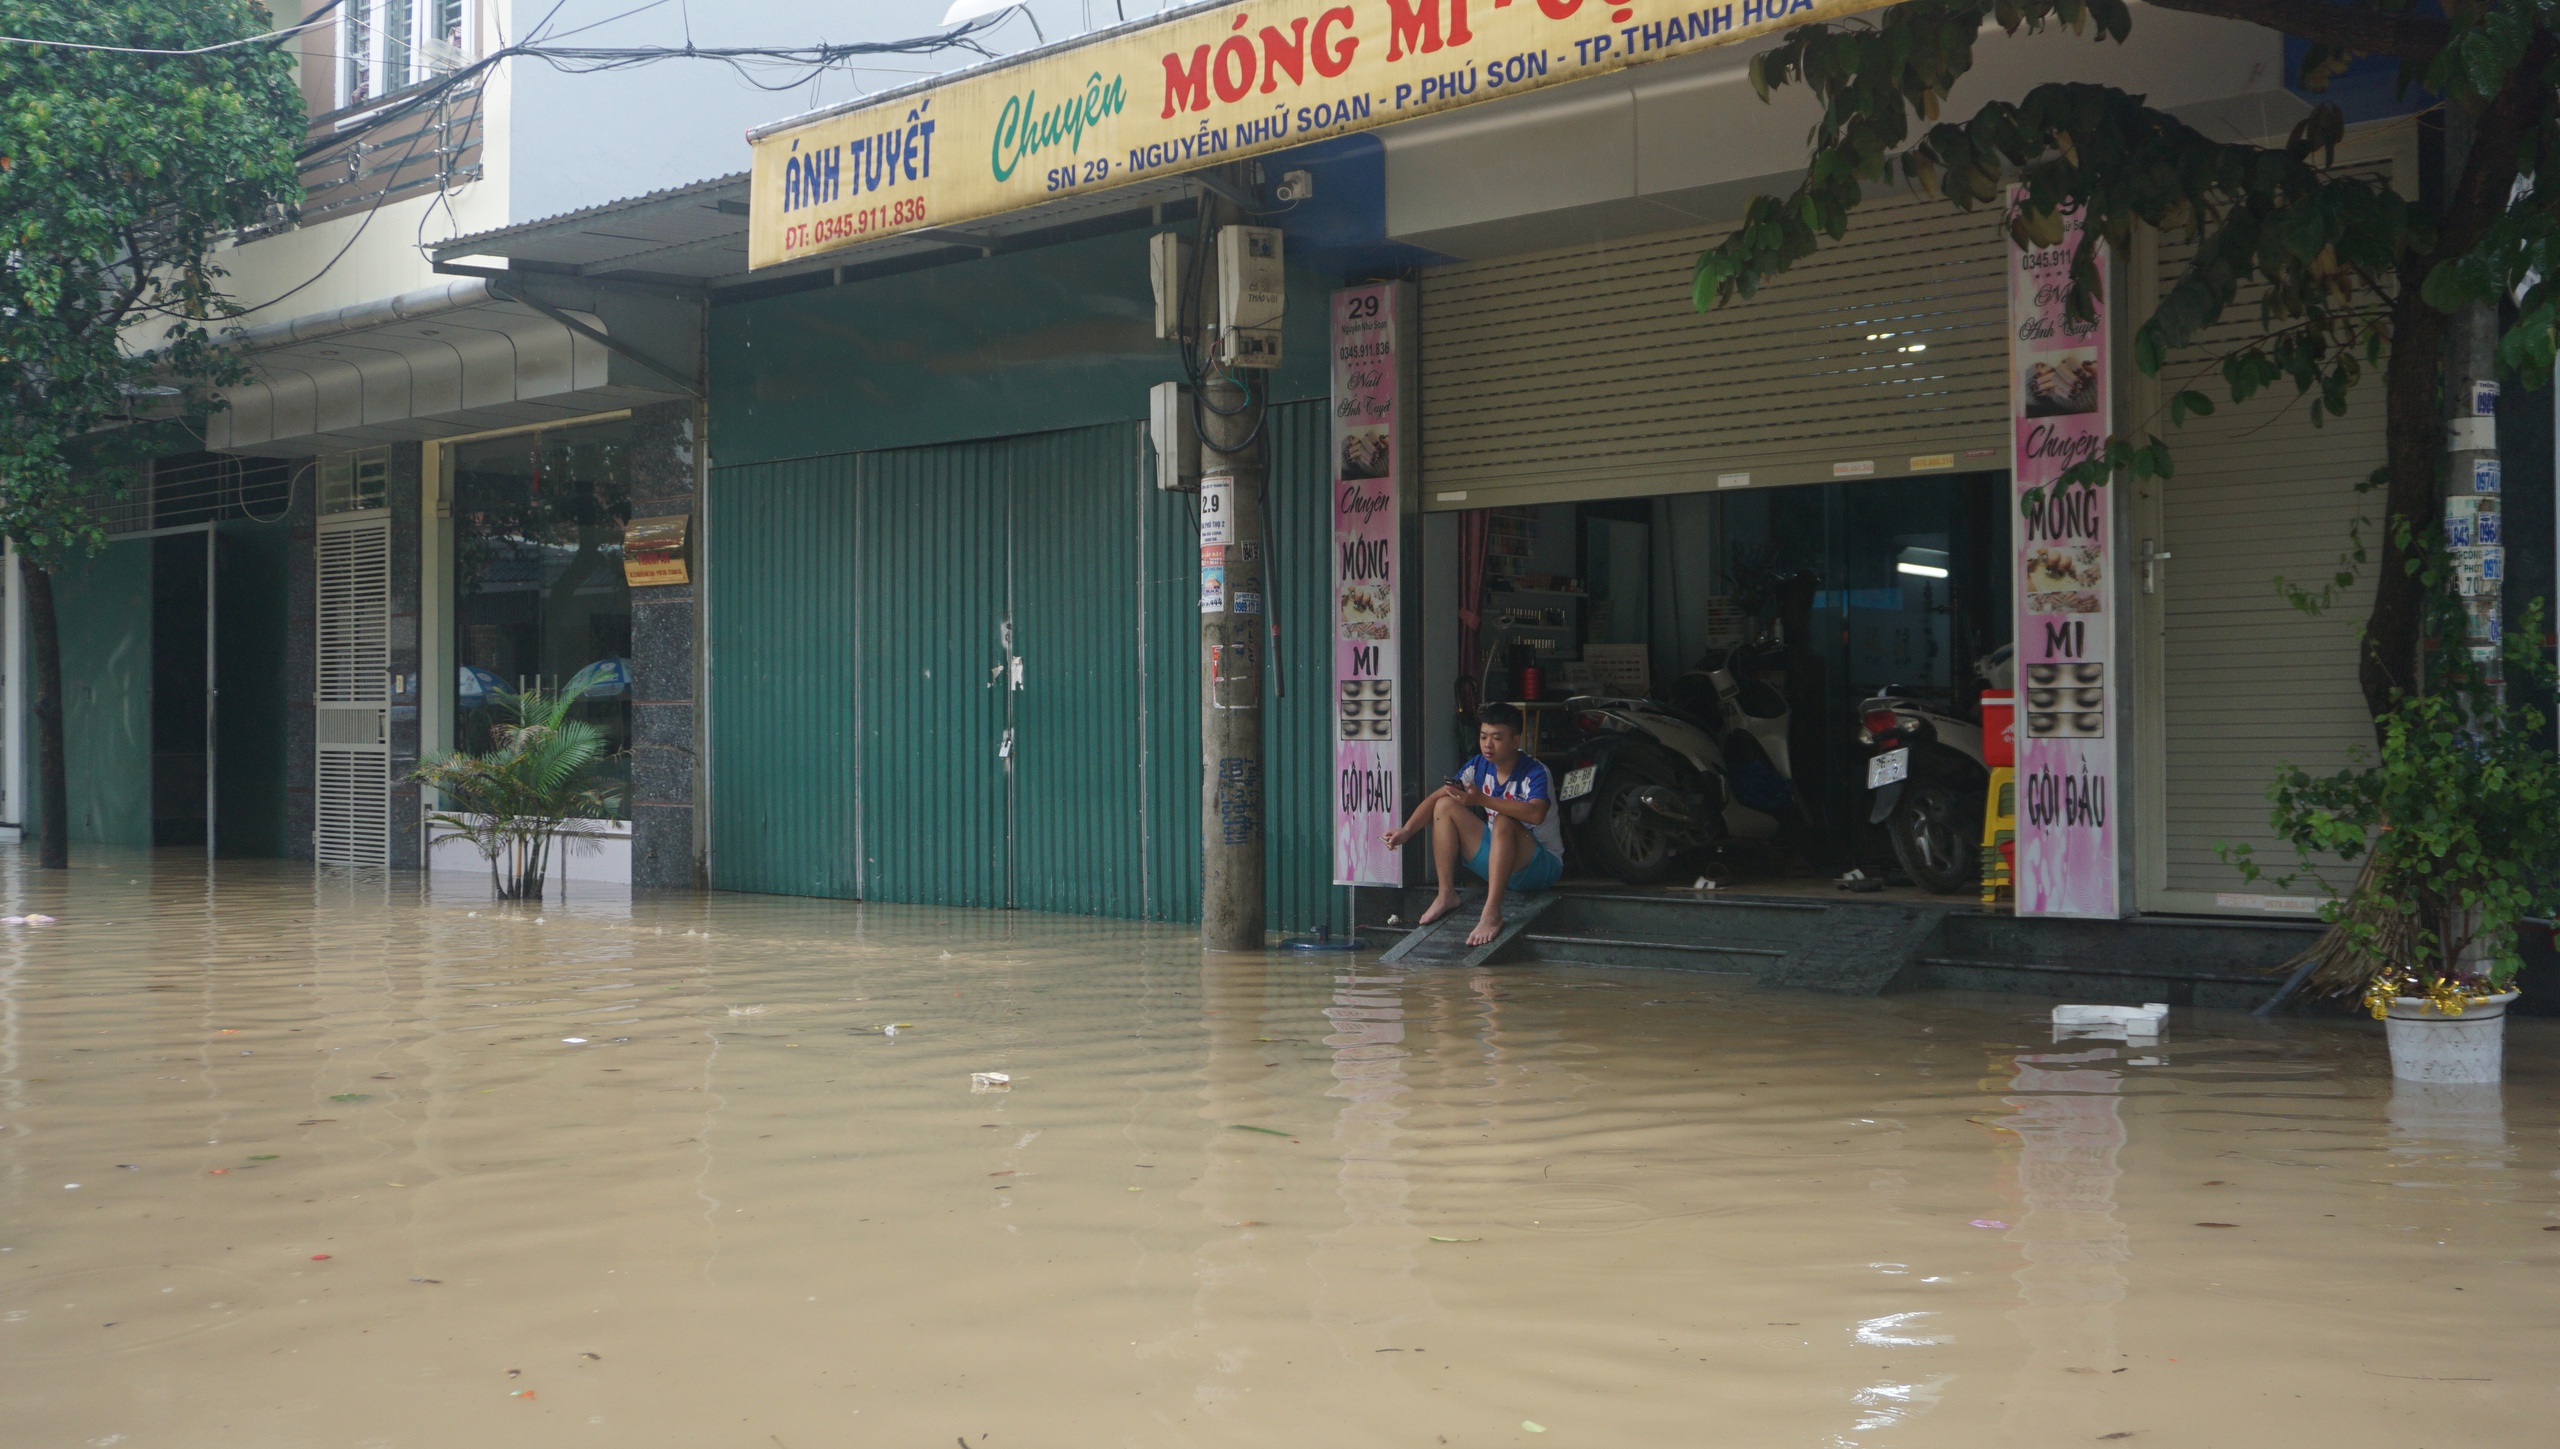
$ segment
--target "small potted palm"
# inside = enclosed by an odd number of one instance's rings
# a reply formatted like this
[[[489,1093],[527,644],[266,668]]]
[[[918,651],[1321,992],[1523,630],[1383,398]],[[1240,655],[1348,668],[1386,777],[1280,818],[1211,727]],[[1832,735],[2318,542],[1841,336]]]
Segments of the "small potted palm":
[[[605,734],[592,723],[571,717],[574,706],[592,685],[592,669],[580,672],[559,689],[494,694],[490,702],[502,718],[491,730],[490,748],[476,753],[459,750],[423,762],[412,777],[441,796],[444,807],[426,815],[432,841],[467,840],[488,860],[496,893],[501,899],[541,901],[554,846],[592,849],[601,832],[593,822],[611,816],[620,806],[622,787],[599,772],[611,753]]]
[[[2378,723],[2379,745],[2355,766],[2320,779],[2287,765],[2270,788],[2271,822],[2298,851],[2306,870],[2274,879],[2300,879],[2318,854],[2361,864],[2353,883],[2322,906],[2329,930],[2296,961],[2285,993],[2357,998],[2387,1029],[2395,1077],[2419,1082],[2495,1082],[2502,1076],[2504,1015],[2521,965],[2517,931],[2525,918],[2547,912],[2560,890],[2560,763],[2544,732],[2545,718],[2520,697],[2550,694],[2554,672],[2540,659],[2543,607],[2537,601],[2507,634],[2503,686],[2458,647],[2447,649],[2429,689],[2404,696]],[[2246,877],[2263,878],[2244,845],[2226,851]]]

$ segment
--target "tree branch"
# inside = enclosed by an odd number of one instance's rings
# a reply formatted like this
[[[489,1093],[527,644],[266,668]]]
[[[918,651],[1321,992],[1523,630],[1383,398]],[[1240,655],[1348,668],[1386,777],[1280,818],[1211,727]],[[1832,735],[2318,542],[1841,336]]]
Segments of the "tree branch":
[[[2320,0],[2144,0],[2155,8],[2242,21],[2345,51],[2422,61],[2432,59],[2451,37],[2450,23],[2440,16],[2383,13]]]

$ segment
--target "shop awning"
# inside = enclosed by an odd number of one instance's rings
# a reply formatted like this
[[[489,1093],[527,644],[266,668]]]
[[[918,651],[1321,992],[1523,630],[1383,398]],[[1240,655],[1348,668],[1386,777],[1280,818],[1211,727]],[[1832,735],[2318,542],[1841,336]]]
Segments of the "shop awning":
[[[602,283],[722,287],[748,281],[748,173],[739,173],[456,239],[434,248],[433,259],[442,266],[502,266]],[[1002,251],[1035,237],[1198,196],[1201,184],[1192,178],[1173,177],[1106,193],[1069,196],[964,228],[926,228],[883,237],[756,278],[936,258],[958,259]]]
[[[207,421],[206,445],[215,451],[291,456],[564,419],[688,396],[677,382],[635,365],[589,334],[612,335],[607,322],[595,313],[544,309],[505,296],[485,278],[459,278],[428,289],[245,331],[234,338],[253,374],[252,381],[224,391],[230,406]]]

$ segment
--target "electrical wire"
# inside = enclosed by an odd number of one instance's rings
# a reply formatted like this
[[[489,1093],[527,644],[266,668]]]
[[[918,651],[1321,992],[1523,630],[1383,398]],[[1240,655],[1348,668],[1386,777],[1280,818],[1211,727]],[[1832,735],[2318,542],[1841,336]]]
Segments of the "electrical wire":
[[[559,46],[546,37],[504,46],[437,79],[401,93],[355,123],[303,145],[296,158],[304,160],[410,116],[511,58],[538,59],[565,74],[596,74],[672,60],[708,60],[727,64],[747,83],[768,92],[787,91],[813,82],[851,58],[880,55],[930,55],[958,49],[990,60],[997,55],[979,38],[1025,10],[1019,5],[930,35],[881,41],[826,43],[794,47],[753,46],[703,47],[688,42],[679,46],[587,47]],[[761,79],[751,71],[762,64],[791,67],[795,74],[777,83]]]
[[[289,39],[312,29],[342,4],[344,0],[327,0],[319,9],[292,26],[256,35],[189,49],[168,49],[124,46],[13,36],[0,36],[0,44],[18,44],[41,48],[169,58],[196,57],[267,41]]]

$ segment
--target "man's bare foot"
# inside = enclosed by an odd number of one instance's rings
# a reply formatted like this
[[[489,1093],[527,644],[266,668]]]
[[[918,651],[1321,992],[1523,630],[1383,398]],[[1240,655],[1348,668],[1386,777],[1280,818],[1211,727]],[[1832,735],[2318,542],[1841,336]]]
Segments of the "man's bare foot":
[[[1419,919],[1419,926],[1428,926],[1436,923],[1454,911],[1460,902],[1454,893],[1436,896]]]
[[[1498,912],[1488,909],[1469,936],[1466,943],[1471,947],[1479,947],[1490,943],[1499,933],[1503,924]]]

